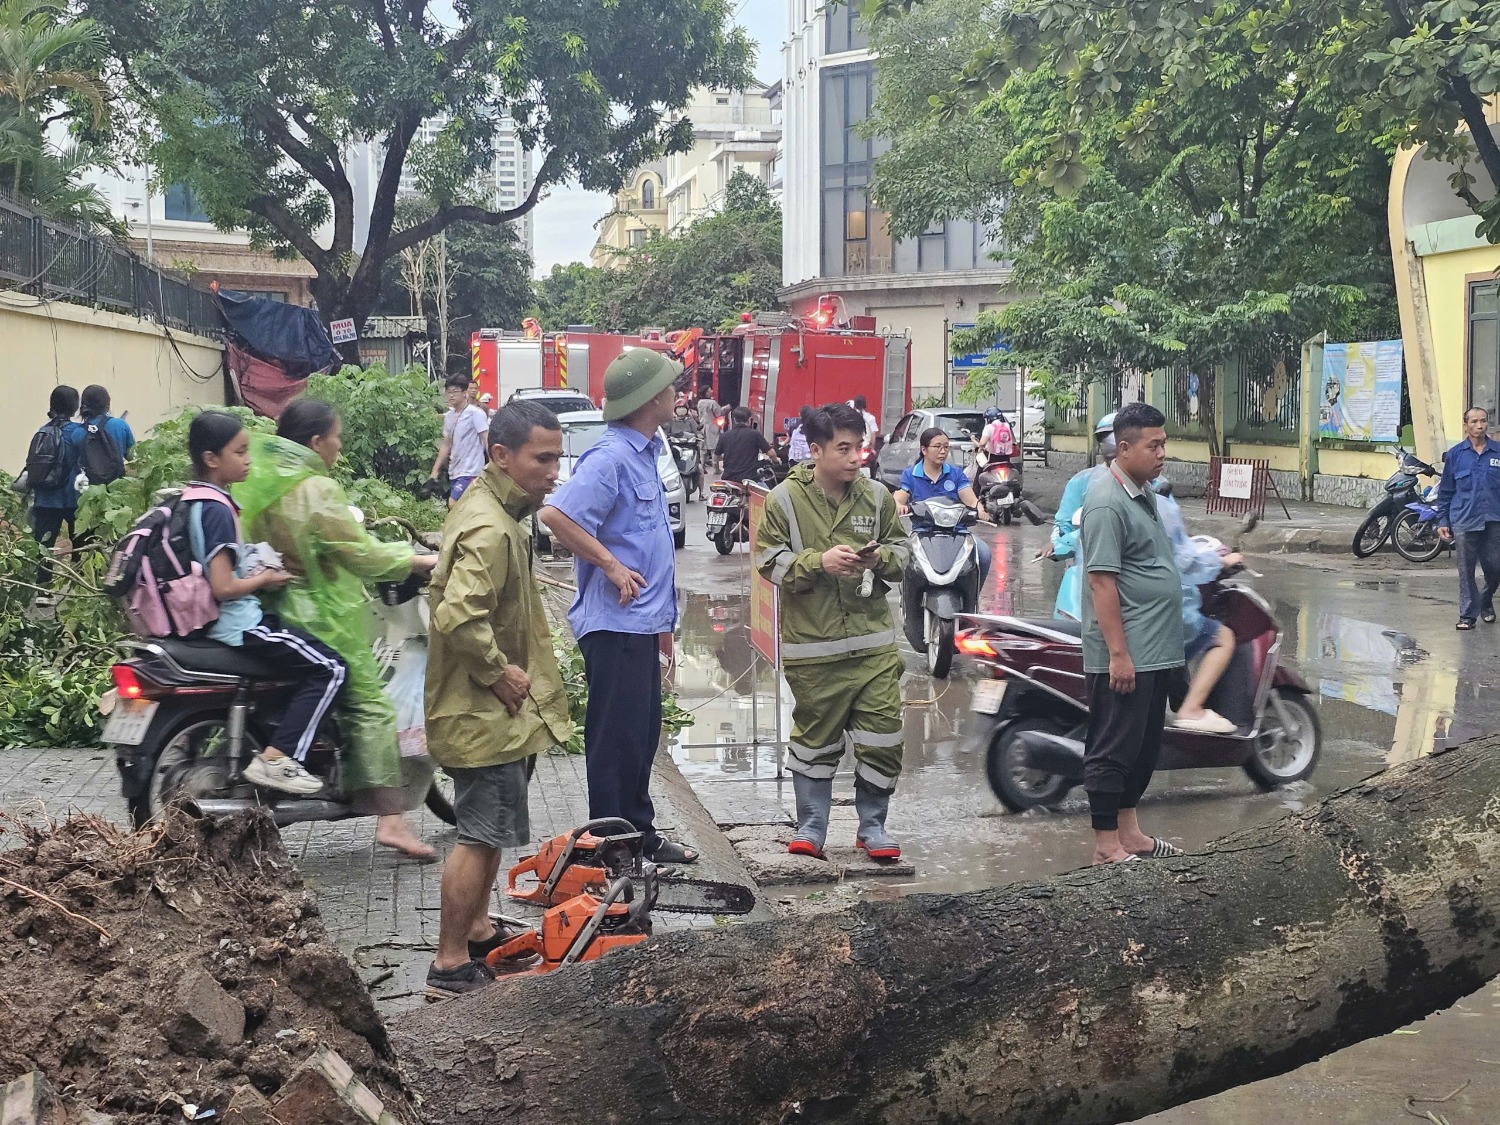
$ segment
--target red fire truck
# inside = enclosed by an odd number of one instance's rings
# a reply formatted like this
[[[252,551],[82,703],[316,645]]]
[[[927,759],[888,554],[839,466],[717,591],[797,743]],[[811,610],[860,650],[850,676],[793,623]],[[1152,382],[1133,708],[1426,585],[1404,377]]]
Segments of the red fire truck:
[[[603,375],[610,362],[628,348],[646,347],[665,352],[670,348],[660,333],[636,336],[573,330],[529,336],[521,332],[483,328],[471,336],[472,373],[483,391],[492,394],[496,405],[503,405],[516,390],[536,388],[578,390],[598,404],[603,400]]]
[[[820,311],[805,319],[782,314],[761,314],[726,336],[706,337],[700,342],[695,387],[710,384],[718,403],[749,406],[763,432],[782,434],[803,405],[818,406],[863,395],[885,431],[911,408],[909,338],[877,332],[874,317],[850,317],[845,325],[836,326],[820,305]]]

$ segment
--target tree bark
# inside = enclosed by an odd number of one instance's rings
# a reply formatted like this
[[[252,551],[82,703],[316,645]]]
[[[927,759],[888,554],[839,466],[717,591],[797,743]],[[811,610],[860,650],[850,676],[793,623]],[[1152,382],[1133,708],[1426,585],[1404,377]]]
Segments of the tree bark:
[[[1450,1005],[1500,972],[1500,738],[1491,738],[1387,772],[1300,813],[1219,841],[1201,855],[1080,871],[1045,882],[956,895],[916,895],[835,914],[664,935],[588,964],[543,977],[509,982],[396,1020],[393,1035],[432,1122],[883,1122],[1116,1123],[1287,1070]]]

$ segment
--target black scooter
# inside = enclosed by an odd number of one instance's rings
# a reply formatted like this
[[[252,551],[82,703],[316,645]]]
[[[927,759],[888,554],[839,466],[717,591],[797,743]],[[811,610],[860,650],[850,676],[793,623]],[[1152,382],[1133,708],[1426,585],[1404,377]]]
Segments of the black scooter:
[[[1437,470],[1403,448],[1399,447],[1391,453],[1398,459],[1398,469],[1384,484],[1384,494],[1370,509],[1353,537],[1352,549],[1355,556],[1361,558],[1370,556],[1381,547],[1390,536],[1397,519],[1409,505],[1421,499],[1417,487],[1419,476],[1437,476]]]
[[[912,531],[911,555],[902,580],[902,602],[905,633],[915,650],[926,654],[929,673],[940,680],[948,676],[955,653],[956,620],[959,614],[972,613],[977,609],[980,583],[979,558],[973,535],[963,530],[976,521],[977,513],[960,503],[939,499],[916,502],[911,508]]]
[[[1008,525],[1017,517],[1024,516],[1035,526],[1046,522],[1046,516],[1023,496],[1022,467],[1005,457],[994,457],[986,462],[982,453],[975,464],[975,492],[981,504],[993,523]]]
[[[706,526],[707,537],[722,556],[730,554],[738,542],[749,542],[749,497],[747,488],[742,484],[730,481],[719,480],[709,486]],[[771,461],[761,458],[750,480],[767,488],[773,488],[784,475]]]

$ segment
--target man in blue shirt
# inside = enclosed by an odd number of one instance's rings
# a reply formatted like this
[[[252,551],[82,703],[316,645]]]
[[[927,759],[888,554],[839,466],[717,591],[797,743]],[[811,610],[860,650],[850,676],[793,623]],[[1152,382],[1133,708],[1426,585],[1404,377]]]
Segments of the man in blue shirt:
[[[1439,534],[1445,541],[1456,541],[1460,589],[1458,630],[1472,630],[1477,616],[1489,623],[1495,622],[1494,596],[1500,585],[1500,444],[1488,437],[1488,413],[1481,407],[1470,407],[1464,414],[1465,440],[1446,452],[1438,497]],[[1477,589],[1474,572],[1476,562],[1484,574],[1485,586],[1482,592]]]
[[[636,348],[625,352],[606,368],[604,416],[607,432],[579,458],[570,478],[539,513],[554,538],[574,555],[578,590],[568,618],[584,658],[589,693],[584,735],[591,818],[621,817],[643,833],[645,857],[659,863],[692,863],[699,853],[656,834],[648,783],[661,735],[663,667],[670,677],[677,616],[674,545],[658,468],[661,443],[656,433],[674,417],[677,366],[652,349]]]

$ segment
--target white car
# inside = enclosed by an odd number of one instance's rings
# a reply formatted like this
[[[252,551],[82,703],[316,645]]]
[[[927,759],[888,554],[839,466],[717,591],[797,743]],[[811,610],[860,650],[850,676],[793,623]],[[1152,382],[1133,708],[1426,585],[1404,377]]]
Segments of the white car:
[[[562,427],[563,453],[558,480],[559,487],[569,478],[578,458],[602,436],[607,425],[600,410],[578,410],[559,413],[558,418]],[[685,518],[686,496],[684,485],[664,433],[658,428],[657,435],[662,447],[658,457],[658,470],[665,496],[675,546],[680,549],[686,544]],[[545,536],[544,528],[538,527],[539,536]]]

